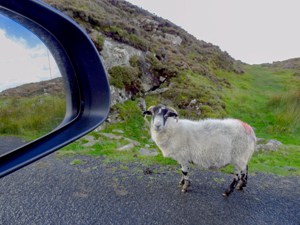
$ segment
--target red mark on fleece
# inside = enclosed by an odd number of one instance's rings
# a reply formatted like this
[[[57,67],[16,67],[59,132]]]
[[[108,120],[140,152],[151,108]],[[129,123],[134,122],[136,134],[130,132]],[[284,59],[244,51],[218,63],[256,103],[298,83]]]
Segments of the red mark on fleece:
[[[246,133],[249,135],[251,135],[253,132],[253,130],[251,126],[244,122],[239,120],[239,121],[245,129]]]

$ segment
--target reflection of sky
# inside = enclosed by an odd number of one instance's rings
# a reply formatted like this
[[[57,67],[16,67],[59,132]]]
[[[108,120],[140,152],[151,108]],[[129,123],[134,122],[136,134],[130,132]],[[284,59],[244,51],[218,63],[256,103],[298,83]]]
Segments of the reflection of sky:
[[[27,29],[15,22],[5,17],[0,14],[0,92],[5,89],[15,87],[25,83],[38,82],[44,80],[52,79],[60,75],[56,62],[48,49],[40,40],[40,39]]]
[[[0,14],[0,29],[2,29],[6,31],[6,33],[7,37],[14,40],[14,39],[18,39],[26,37],[26,43],[28,46],[29,47],[33,47],[39,43],[41,42],[39,38],[27,29],[15,22]]]

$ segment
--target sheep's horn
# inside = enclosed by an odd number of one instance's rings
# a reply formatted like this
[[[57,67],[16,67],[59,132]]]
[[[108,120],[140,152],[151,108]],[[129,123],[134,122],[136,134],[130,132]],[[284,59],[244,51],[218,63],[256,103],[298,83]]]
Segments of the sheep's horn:
[[[168,107],[169,110],[177,114],[178,115],[177,111],[173,108],[172,107]]]
[[[172,107],[168,107],[168,110],[176,114],[177,115],[176,118],[177,123],[178,121],[178,115],[177,111],[173,108]]]
[[[155,106],[150,106],[147,111],[151,111],[153,114],[153,110]]]
[[[148,108],[149,109],[143,112],[144,117],[146,117],[148,115],[153,115],[154,112],[153,109],[155,106],[152,106]]]

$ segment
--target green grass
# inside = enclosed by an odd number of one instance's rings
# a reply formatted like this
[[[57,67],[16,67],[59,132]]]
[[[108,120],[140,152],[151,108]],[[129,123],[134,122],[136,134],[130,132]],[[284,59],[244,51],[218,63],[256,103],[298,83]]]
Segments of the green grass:
[[[101,156],[105,158],[104,162],[108,163],[113,162],[121,162],[126,166],[127,163],[139,162],[147,166],[156,165],[170,165],[178,167],[179,166],[177,162],[169,158],[164,158],[161,153],[159,155],[150,157],[140,155],[138,151],[142,147],[147,144],[152,148],[158,149],[155,144],[149,141],[149,129],[141,114],[141,110],[137,106],[137,102],[133,101],[129,101],[122,105],[117,105],[114,110],[118,110],[121,118],[123,122],[110,125],[100,132],[103,133],[114,133],[114,130],[121,130],[125,133],[117,134],[125,137],[122,139],[116,140],[101,136],[101,134],[97,132],[93,132],[90,134],[100,141],[93,146],[89,147],[82,147],[87,142],[83,139],[82,139],[71,144],[59,151],[59,155],[63,156],[64,155],[74,156],[79,155],[87,155],[95,157]],[[284,145],[280,150],[273,152],[259,152],[254,154],[249,164],[249,171],[251,174],[258,172],[270,173],[284,176],[291,175],[300,176],[300,147],[292,145]],[[126,137],[141,143],[142,144],[128,151],[117,151],[116,149],[128,143],[125,139]],[[231,165],[220,170],[226,173],[233,173],[233,167]]]
[[[271,138],[277,139],[286,144],[300,145],[300,125],[299,114],[300,116],[299,91],[300,83],[293,75],[293,71],[281,71],[283,72],[274,71],[258,66],[246,67],[246,73],[241,75],[230,73],[218,72],[219,77],[225,77],[232,85],[232,87],[225,90],[223,94],[223,98],[226,104],[227,116],[241,119],[253,126],[258,137]]]
[[[278,152],[260,152],[254,154],[249,164],[249,171],[252,173],[258,172],[271,173],[284,176],[289,175],[300,175],[300,93],[300,82],[294,75],[294,71],[280,71],[272,70],[258,66],[246,67],[246,73],[241,75],[230,73],[219,72],[218,76],[226,78],[233,86],[225,90],[223,97],[226,104],[226,110],[229,117],[238,118],[245,121],[254,127],[257,136],[269,139],[277,139],[285,144]],[[233,167],[229,166],[221,170],[230,174],[233,170]]]
[[[249,171],[253,173],[254,172],[258,172],[271,173],[283,176],[291,175],[295,175],[300,176],[300,147],[296,146],[288,145],[290,146],[285,146],[281,148],[275,152],[260,152],[255,154],[252,158],[249,164]]]
[[[277,151],[271,152],[258,152],[253,155],[248,165],[250,174],[261,173],[267,173],[274,174],[282,176],[300,176],[300,146],[286,145],[282,147]],[[230,165],[221,169],[222,172],[229,173],[234,173],[234,166]]]
[[[277,132],[283,133],[286,132],[291,133],[296,132],[294,133],[299,133],[300,125],[300,87],[298,90],[294,90],[281,94],[277,94],[273,95],[269,102],[268,107],[273,110],[277,124],[276,128],[279,130]]]
[[[139,153],[139,150],[146,145],[159,151],[155,144],[149,141],[150,137],[149,132],[149,128],[142,115],[142,111],[137,106],[137,101],[128,101],[125,103],[116,105],[113,110],[118,110],[120,117],[123,121],[119,123],[111,124],[101,131],[101,133],[114,133],[115,130],[121,130],[125,133],[119,134],[114,134],[124,137],[118,140],[111,139],[101,135],[97,132],[92,132],[89,134],[100,140],[91,147],[86,147],[82,146],[87,142],[83,138],[65,147],[58,152],[58,156],[66,156],[87,155],[95,157],[102,156],[104,157],[106,162],[117,161],[124,163],[130,163],[138,161],[145,165],[152,165],[156,164],[163,165],[177,165],[177,162],[169,158],[164,158],[160,152],[158,156],[144,156]],[[126,151],[118,151],[117,149],[129,143],[129,141],[125,138],[129,138],[132,140],[140,143],[140,145]]]
[[[64,117],[65,113],[65,109],[66,105],[64,97],[58,96],[36,96],[32,97],[23,97],[21,98],[3,97],[0,98],[0,116],[1,120],[0,125],[0,135],[8,135],[19,136],[24,138],[28,140],[37,138],[49,132],[61,123]]]
[[[269,173],[285,176],[288,175],[300,175],[299,119],[299,92],[297,92],[297,81],[293,81],[294,77],[292,72],[288,71],[280,73],[257,66],[258,67],[246,67],[246,74],[238,75],[231,73],[218,72],[217,74],[220,79],[225,79],[232,85],[227,88],[223,88],[222,100],[226,103],[226,117],[233,117],[241,119],[245,121],[253,126],[258,137],[263,137],[269,139],[277,139],[285,143],[281,149],[275,152],[260,152],[254,154],[249,164],[249,172],[253,174],[258,172]],[[142,112],[137,106],[137,101],[128,101],[123,104],[118,104],[111,109],[118,112],[121,122],[109,125],[100,132],[107,133],[114,133],[114,130],[121,130],[125,133],[120,134],[124,138],[119,140],[109,139],[96,132],[90,134],[100,141],[93,146],[87,148],[82,146],[85,142],[84,140],[73,143],[66,147],[60,151],[61,155],[67,154],[74,155],[80,154],[94,156],[103,156],[106,162],[113,162],[118,161],[126,164],[138,161],[146,165],[177,165],[177,162],[171,159],[163,157],[161,153],[154,157],[143,156],[138,153],[139,149],[146,145],[159,151],[155,144],[150,141],[149,127],[142,116]],[[190,85],[190,90],[194,91],[192,86],[203,85],[207,88],[211,87],[210,91],[217,92],[211,85],[210,81],[202,77],[198,79],[196,74],[192,73],[188,73],[186,77],[176,78],[183,79],[183,85],[193,81],[193,85]],[[117,151],[116,149],[128,143],[125,139],[125,137],[129,138],[142,144],[128,151]],[[147,106],[159,103],[163,97],[146,96]],[[229,166],[220,170],[227,173],[233,173],[233,166]],[[282,122],[280,122],[281,116],[290,115]],[[205,97],[205,94],[198,97]]]
[[[167,92],[162,95],[166,102],[170,102],[177,108],[179,108],[179,112],[182,117],[193,119],[206,118],[208,117],[213,118],[217,118],[225,116],[224,106],[224,102],[220,97],[221,92],[217,90],[216,84],[207,77],[200,74],[190,71],[186,71],[179,74],[179,76],[172,78],[172,88]],[[191,103],[189,102],[196,100],[196,104],[193,109],[187,107]],[[198,110],[200,113],[196,114]]]

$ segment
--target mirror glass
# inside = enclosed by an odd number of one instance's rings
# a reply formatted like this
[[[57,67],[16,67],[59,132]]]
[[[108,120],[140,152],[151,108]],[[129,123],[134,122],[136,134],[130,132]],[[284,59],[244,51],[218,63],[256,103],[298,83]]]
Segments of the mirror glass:
[[[61,74],[51,52],[37,36],[26,28],[7,17],[0,14],[0,156],[5,153],[10,151],[23,145],[48,133],[57,127],[64,119],[66,108],[66,99],[63,81]]]

